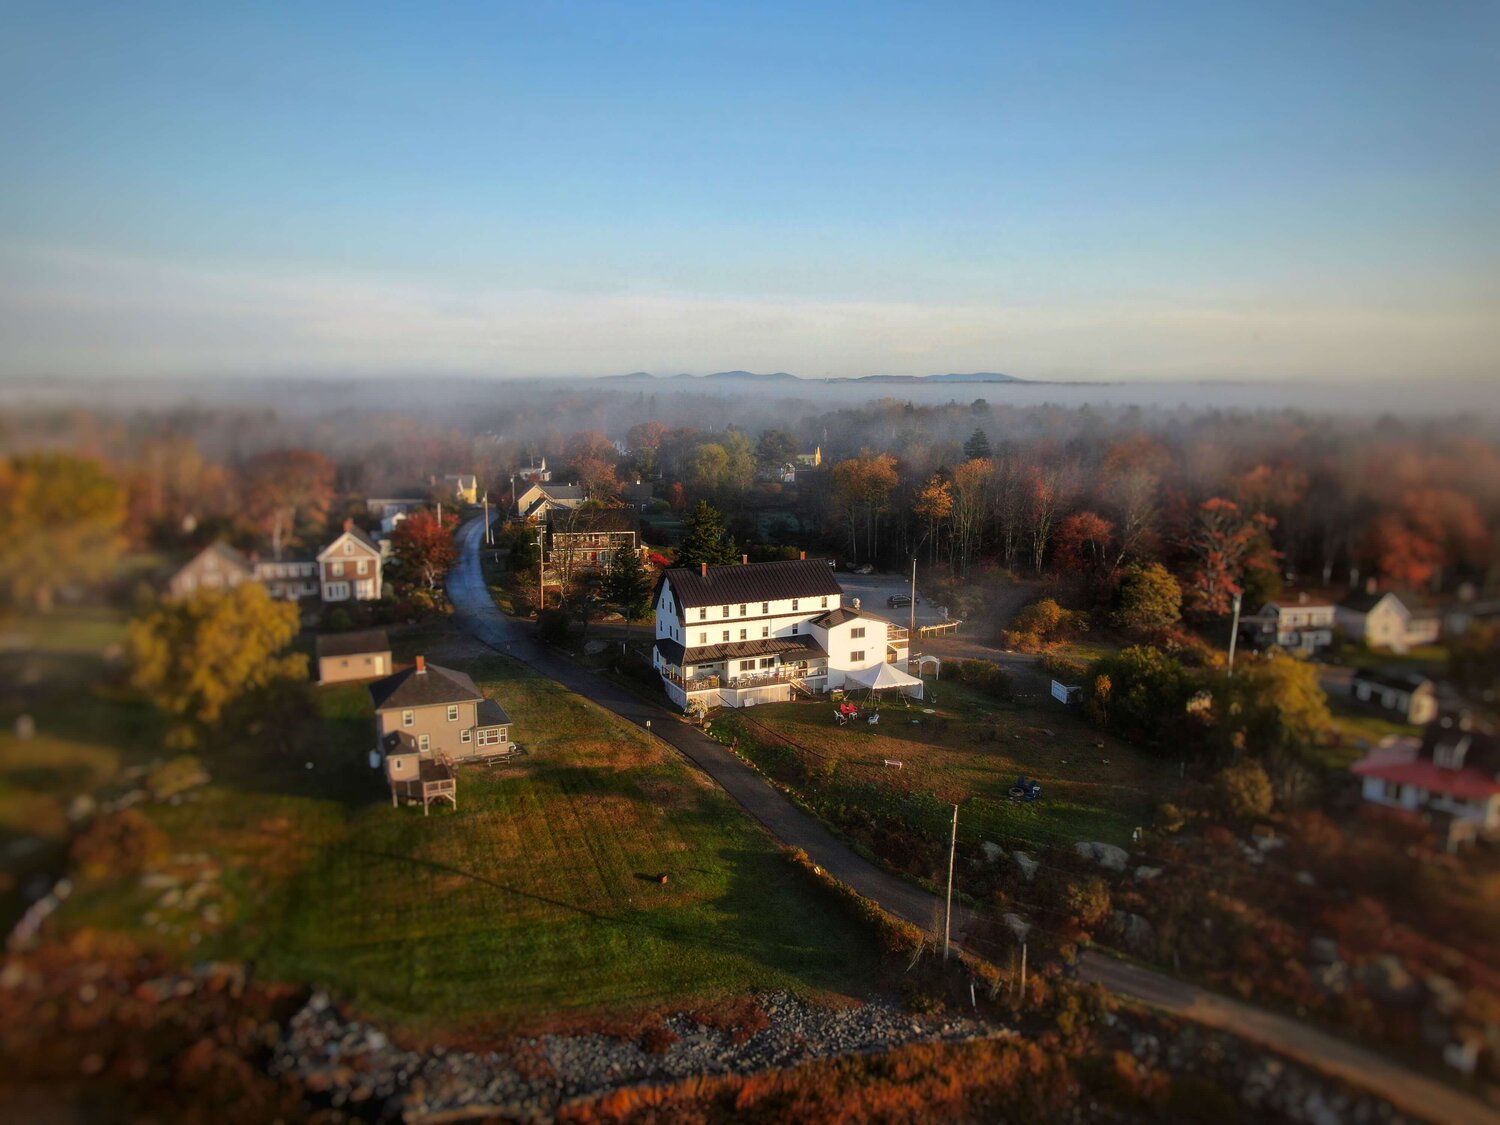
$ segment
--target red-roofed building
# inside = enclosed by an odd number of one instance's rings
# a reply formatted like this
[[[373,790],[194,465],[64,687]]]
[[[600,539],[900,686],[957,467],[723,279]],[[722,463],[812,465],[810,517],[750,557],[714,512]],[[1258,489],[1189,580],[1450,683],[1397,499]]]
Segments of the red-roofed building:
[[[1363,796],[1367,801],[1409,809],[1438,812],[1471,823],[1482,835],[1500,835],[1500,741],[1488,733],[1467,728],[1452,720],[1430,723],[1424,738],[1389,738],[1351,768],[1361,779]]]

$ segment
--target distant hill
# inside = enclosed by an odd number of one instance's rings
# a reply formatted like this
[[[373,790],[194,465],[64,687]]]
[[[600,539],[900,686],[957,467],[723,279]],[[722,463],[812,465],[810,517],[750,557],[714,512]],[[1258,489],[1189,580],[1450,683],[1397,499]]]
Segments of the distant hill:
[[[701,376],[684,373],[661,377],[642,371],[604,377],[614,381],[654,380],[661,378],[673,380],[751,381],[853,383],[904,384],[935,383],[980,383],[984,384],[1025,383],[1030,381],[1006,374],[990,372],[937,374],[926,376],[898,375],[874,375],[817,379],[808,379],[786,372],[758,373],[741,370],[715,372]]]

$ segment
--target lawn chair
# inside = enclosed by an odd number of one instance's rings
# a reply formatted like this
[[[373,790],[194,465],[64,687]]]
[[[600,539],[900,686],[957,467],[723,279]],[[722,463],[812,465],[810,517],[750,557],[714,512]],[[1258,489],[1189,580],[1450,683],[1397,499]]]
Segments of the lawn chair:
[[[870,715],[868,719],[869,725],[878,725],[880,718],[880,714],[877,712]]]
[[[839,727],[843,727],[847,725],[849,721],[849,716],[839,709],[835,709],[835,716],[836,722]]]

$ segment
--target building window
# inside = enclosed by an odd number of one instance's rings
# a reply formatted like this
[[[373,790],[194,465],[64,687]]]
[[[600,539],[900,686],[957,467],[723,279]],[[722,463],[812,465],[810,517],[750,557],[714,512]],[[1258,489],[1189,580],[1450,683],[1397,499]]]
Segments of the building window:
[[[851,639],[861,639],[865,637],[865,626],[852,628],[850,633]]]
[[[753,659],[741,661],[740,666],[741,671],[750,671],[754,670],[756,666],[756,661]]]
[[[797,611],[799,608],[799,603],[800,599],[793,599],[791,603],[791,607],[792,611]]]
[[[769,669],[775,666],[775,657],[766,657],[761,660],[760,665],[762,669]]]
[[[498,745],[506,742],[506,731],[502,728],[479,729],[478,736],[478,743],[482,746]]]
[[[468,729],[466,729],[461,732],[461,742],[467,744],[472,741],[472,732]]]
[[[722,616],[726,618],[730,616],[730,606],[725,604],[722,608]]]
[[[769,613],[769,602],[762,602],[760,611],[762,615]]]
[[[743,641],[747,640],[747,635],[748,631],[743,628],[739,630],[739,640]]]
[[[707,645],[707,635],[706,631],[700,631],[699,638],[699,645]]]
[[[770,630],[769,626],[761,626],[761,637],[765,638],[769,636]]]
[[[421,734],[419,737],[419,749],[425,752],[430,750],[430,735],[426,734]]]
[[[332,571],[335,577],[339,577],[343,575],[344,571],[344,567],[342,562],[334,562],[332,565]]]
[[[448,721],[457,721],[459,717],[459,709],[458,705],[449,705],[447,709],[447,715]]]
[[[794,623],[791,628],[791,635],[798,635],[800,626],[799,623]]]
[[[827,608],[828,604],[828,597],[826,596],[821,597],[820,606],[822,608]]]
[[[402,726],[407,727],[414,726],[415,719],[413,710],[408,709],[402,712]]]
[[[699,621],[706,620],[706,616],[707,612],[706,607],[699,609]]]
[[[739,606],[739,615],[743,617],[747,615],[747,605],[742,602]]]
[[[852,663],[862,663],[865,659],[865,650],[857,650],[851,652],[849,658]]]
[[[726,643],[730,641],[730,631],[726,630],[722,632],[722,641]]]
[[[357,574],[364,575],[367,573],[367,560],[358,560],[356,568]]]

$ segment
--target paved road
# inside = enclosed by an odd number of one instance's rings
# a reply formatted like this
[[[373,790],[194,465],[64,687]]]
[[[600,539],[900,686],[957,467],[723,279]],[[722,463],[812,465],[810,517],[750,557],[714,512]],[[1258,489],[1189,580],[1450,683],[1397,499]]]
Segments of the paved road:
[[[943,900],[870,864],[768,784],[765,779],[720,744],[680,722],[672,712],[638,698],[618,686],[535,644],[526,629],[503,614],[495,605],[482,576],[478,556],[482,519],[473,519],[457,531],[459,555],[447,585],[459,626],[486,644],[521,661],[638,726],[647,726],[710,775],[774,835],[787,844],[804,849],[814,862],[891,913],[929,930],[941,930]],[[1083,958],[1080,975],[1115,992],[1241,1036],[1374,1091],[1407,1114],[1453,1125],[1500,1125],[1500,1114],[1455,1090],[1402,1067],[1386,1058],[1283,1016],[1197,988],[1168,976],[1092,951]],[[962,915],[955,908],[954,937],[961,937]]]

